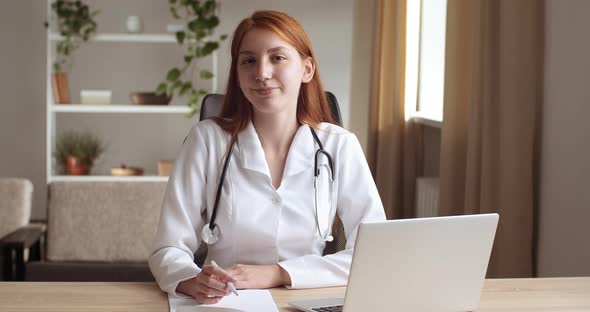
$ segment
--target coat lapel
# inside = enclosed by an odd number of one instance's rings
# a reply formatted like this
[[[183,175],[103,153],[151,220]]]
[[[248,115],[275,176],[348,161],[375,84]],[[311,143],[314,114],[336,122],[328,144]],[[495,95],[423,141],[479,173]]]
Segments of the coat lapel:
[[[317,148],[309,127],[307,124],[300,126],[291,144],[287,158],[283,176],[289,176],[294,175],[304,170],[313,166],[313,162],[314,152]],[[246,169],[256,171],[266,175],[270,177],[270,173],[259,138],[251,122],[247,128],[242,131],[238,134],[238,146],[241,166]]]
[[[270,177],[270,173],[260,141],[251,121],[244,130],[238,133],[238,143],[240,159],[242,167],[249,170],[257,171]]]
[[[305,125],[300,126],[294,138],[289,151],[283,176],[291,176],[297,174],[306,169],[313,167],[314,156],[314,152],[317,148],[309,127],[306,123]]]

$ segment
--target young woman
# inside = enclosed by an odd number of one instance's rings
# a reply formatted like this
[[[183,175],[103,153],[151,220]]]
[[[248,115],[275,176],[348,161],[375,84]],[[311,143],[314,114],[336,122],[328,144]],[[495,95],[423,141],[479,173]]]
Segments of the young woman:
[[[307,34],[293,18],[283,13],[272,11],[258,11],[238,25],[231,44],[231,66],[221,118],[199,122],[192,129],[178,157],[165,194],[159,226],[149,265],[162,290],[174,295],[187,294],[202,303],[214,303],[230,292],[225,282],[232,281],[237,288],[269,288],[283,285],[294,288],[324,287],[346,284],[357,230],[362,221],[385,220],[382,204],[359,143],[353,134],[335,125],[322,85],[314,54]],[[336,214],[341,218],[347,240],[346,249],[335,254],[322,256],[326,242],[331,240],[331,226]],[[193,255],[202,241],[208,242],[207,264],[214,260],[217,265],[205,265],[200,269],[193,261]]]

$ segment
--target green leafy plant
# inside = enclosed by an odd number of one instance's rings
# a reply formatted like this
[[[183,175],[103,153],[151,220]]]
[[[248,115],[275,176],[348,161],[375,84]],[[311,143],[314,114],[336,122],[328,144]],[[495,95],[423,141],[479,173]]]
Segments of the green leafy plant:
[[[188,95],[189,97],[187,105],[191,108],[191,112],[186,117],[193,117],[199,110],[199,98],[207,93],[207,91],[194,85],[194,80],[197,74],[202,79],[212,79],[215,74],[205,69],[200,69],[198,63],[199,60],[209,55],[219,48],[219,42],[226,39],[227,35],[222,35],[215,39],[211,37],[215,29],[219,24],[219,19],[216,15],[216,10],[218,6],[216,0],[208,0],[204,1],[194,0],[169,0],[170,6],[170,11],[173,17],[186,22],[186,30],[176,32],[176,39],[178,43],[185,46],[184,63],[182,67],[175,67],[169,70],[166,76],[166,80],[158,85],[156,92],[159,95],[165,94],[168,96],[178,95],[179,96]]]
[[[51,4],[52,11],[56,14],[57,29],[58,33],[64,38],[57,43],[56,50],[57,54],[53,66],[54,72],[66,71],[71,67],[73,52],[79,48],[82,43],[88,41],[92,35],[96,32],[97,25],[93,18],[100,12],[97,10],[91,12],[88,6],[79,0],[74,1],[62,0],[57,0]],[[48,23],[45,23],[46,27],[48,27]]]
[[[105,150],[105,146],[99,138],[89,131],[81,132],[77,132],[73,130],[69,130],[62,133],[57,137],[55,149],[53,155],[57,163],[58,169],[61,173],[65,172],[67,157],[71,156],[79,158],[82,163],[91,167],[94,162]]]

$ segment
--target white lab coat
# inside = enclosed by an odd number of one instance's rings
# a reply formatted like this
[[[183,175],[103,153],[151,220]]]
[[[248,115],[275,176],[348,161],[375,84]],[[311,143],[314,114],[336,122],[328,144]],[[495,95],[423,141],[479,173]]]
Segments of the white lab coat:
[[[260,141],[252,124],[238,134],[222,190],[216,221],[222,233],[219,242],[209,246],[206,263],[214,259],[220,267],[227,268],[235,264],[278,264],[290,274],[292,288],[306,288],[345,285],[347,281],[357,229],[360,221],[385,220],[383,207],[360,145],[353,133],[332,124],[322,123],[316,131],[320,140],[333,159],[335,178],[333,190],[333,218],[337,210],[343,224],[347,240],[346,249],[336,254],[321,256],[326,242],[318,235],[314,204],[313,172],[315,152],[318,148],[307,125],[300,126],[290,147],[280,188],[274,189]],[[201,270],[193,261],[193,255],[200,243],[202,227],[210,221],[224,156],[231,136],[209,119],[196,124],[192,129],[178,157],[165,194],[158,228],[152,254],[149,259],[149,266],[162,290],[174,295],[178,283],[197,275]],[[320,183],[322,188],[318,213],[322,233],[326,231],[329,212],[326,183]],[[321,163],[327,163],[324,157]]]

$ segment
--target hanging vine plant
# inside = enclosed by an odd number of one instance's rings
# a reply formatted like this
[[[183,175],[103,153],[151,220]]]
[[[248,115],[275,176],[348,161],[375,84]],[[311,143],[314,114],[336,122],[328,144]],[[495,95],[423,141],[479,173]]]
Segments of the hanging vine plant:
[[[158,85],[156,92],[159,96],[165,94],[170,97],[175,95],[180,96],[188,95],[188,106],[192,109],[186,117],[193,117],[199,110],[199,99],[204,95],[208,93],[205,89],[197,87],[194,82],[197,77],[208,80],[215,78],[213,73],[199,66],[199,60],[205,58],[219,48],[219,43],[227,38],[227,35],[221,35],[216,39],[212,38],[215,29],[219,24],[219,19],[216,15],[216,10],[218,6],[217,2],[214,0],[201,1],[197,0],[169,0],[171,14],[176,19],[186,22],[186,26],[184,30],[176,32],[176,39],[179,44],[185,46],[184,64],[180,67],[174,67],[167,72],[165,81]]]
[[[100,11],[90,11],[89,6],[78,0],[56,0],[51,3],[52,16],[51,17],[51,23],[54,23],[52,31],[56,31],[63,37],[56,45],[56,55],[52,65],[53,71],[51,77],[53,99],[55,104],[65,104],[70,103],[68,80],[67,73],[72,67],[74,53],[83,43],[88,41],[96,32],[97,24],[94,19]],[[49,20],[44,23],[46,28],[49,28]]]
[[[64,39],[57,43],[56,50],[57,54],[53,66],[53,71],[58,72],[67,71],[71,68],[73,52],[79,48],[83,42],[87,42],[96,31],[97,25],[94,19],[99,12],[98,10],[90,11],[89,6],[78,0],[74,1],[58,0],[51,4],[51,7],[56,16],[57,30]],[[44,26],[49,27],[47,21]]]

